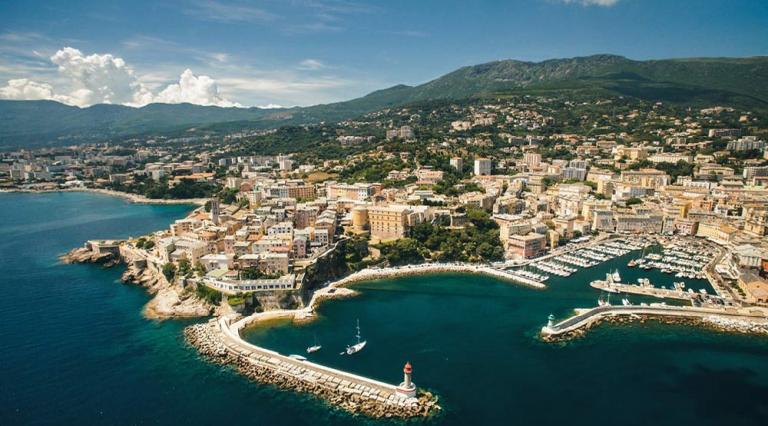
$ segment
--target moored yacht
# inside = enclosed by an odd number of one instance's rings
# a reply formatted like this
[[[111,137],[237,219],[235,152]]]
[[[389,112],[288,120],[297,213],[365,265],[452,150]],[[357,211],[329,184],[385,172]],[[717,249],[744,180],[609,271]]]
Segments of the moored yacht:
[[[361,336],[360,331],[359,320],[358,318],[357,325],[357,331],[356,335],[357,343],[350,346],[348,345],[345,351],[340,354],[352,355],[362,350],[366,346],[367,342],[366,340],[361,341]]]

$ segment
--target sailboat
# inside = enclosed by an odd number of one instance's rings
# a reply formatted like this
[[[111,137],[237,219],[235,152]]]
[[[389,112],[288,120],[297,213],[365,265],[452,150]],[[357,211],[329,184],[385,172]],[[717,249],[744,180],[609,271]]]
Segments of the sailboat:
[[[357,343],[350,346],[348,345],[345,351],[341,353],[342,355],[346,353],[347,355],[351,355],[356,353],[360,351],[364,348],[367,343],[365,340],[361,341],[361,336],[360,332],[359,319],[357,321],[357,331],[356,335]]]
[[[313,353],[319,351],[322,347],[322,346],[318,344],[317,338],[315,335],[315,338],[314,345],[307,348],[306,351],[308,353]]]

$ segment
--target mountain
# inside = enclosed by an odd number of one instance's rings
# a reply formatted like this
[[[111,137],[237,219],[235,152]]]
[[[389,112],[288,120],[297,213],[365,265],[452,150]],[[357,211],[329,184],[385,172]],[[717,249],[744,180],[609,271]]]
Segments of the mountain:
[[[286,124],[299,124],[347,119],[372,111],[416,102],[513,94],[550,94],[617,95],[696,106],[718,104],[768,110],[768,57],[734,58],[697,58],[636,61],[614,55],[593,56],[532,62],[505,60],[464,67],[419,86],[400,85],[377,91],[353,100],[302,108],[276,109],[207,107],[187,104],[152,104],[139,108],[111,105],[96,105],[83,109],[48,101],[0,101],[0,147],[51,145],[166,132],[181,133],[191,127],[199,126],[268,128]]]

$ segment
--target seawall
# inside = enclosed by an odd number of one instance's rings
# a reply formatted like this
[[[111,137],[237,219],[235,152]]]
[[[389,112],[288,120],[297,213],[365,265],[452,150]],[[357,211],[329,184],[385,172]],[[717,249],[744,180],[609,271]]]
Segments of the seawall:
[[[435,413],[440,410],[435,397],[431,393],[421,392],[414,397],[407,396],[399,392],[396,386],[310,362],[298,360],[243,341],[239,333],[252,317],[231,323],[229,318],[224,317],[185,328],[185,336],[188,342],[199,350],[201,354],[220,364],[232,366],[250,379],[287,389],[312,394],[335,406],[354,414],[361,414],[376,418],[402,418],[425,417]],[[274,317],[280,313],[271,313],[268,317]]]

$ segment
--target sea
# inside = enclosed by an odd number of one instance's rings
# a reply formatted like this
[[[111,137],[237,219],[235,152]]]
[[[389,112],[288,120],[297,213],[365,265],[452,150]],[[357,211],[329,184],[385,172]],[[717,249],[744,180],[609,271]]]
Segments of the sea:
[[[358,297],[328,301],[319,307],[317,320],[299,327],[281,320],[245,330],[245,339],[286,354],[301,354],[317,362],[392,383],[401,381],[404,362],[412,362],[414,383],[438,395],[443,411],[432,419],[402,422],[354,417],[315,398],[248,381],[231,369],[206,362],[182,338],[183,327],[201,320],[148,321],[140,312],[150,297],[142,288],[118,282],[123,267],[105,269],[96,265],[64,265],[57,257],[88,239],[129,237],[164,228],[187,213],[192,206],[142,205],[103,195],[82,193],[52,193],[44,194],[0,194],[0,425],[337,425],[421,423],[439,425],[768,425],[768,337],[730,334],[700,328],[654,323],[597,326],[580,339],[556,344],[541,342],[537,335],[551,313],[558,319],[566,318],[575,307],[594,307],[600,294],[588,282],[618,268],[626,282],[645,276],[659,286],[680,280],[664,273],[627,268],[626,264],[637,252],[564,278],[552,277],[542,291],[476,275],[444,274],[372,281],[355,285]],[[366,348],[353,356],[339,355],[348,344],[354,343],[358,320]],[[686,280],[688,287],[710,289],[704,281]],[[324,348],[307,356],[305,349],[317,342]],[[632,302],[653,301],[631,296]]]

